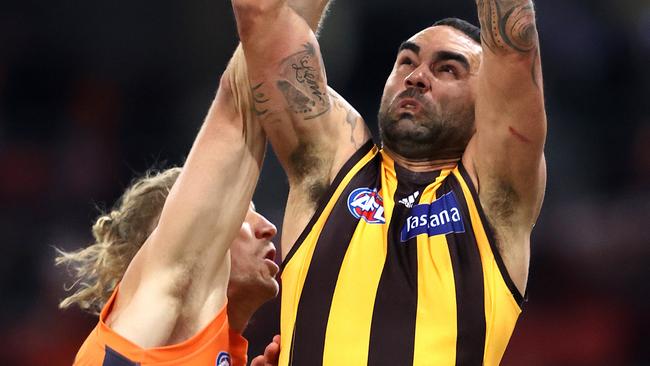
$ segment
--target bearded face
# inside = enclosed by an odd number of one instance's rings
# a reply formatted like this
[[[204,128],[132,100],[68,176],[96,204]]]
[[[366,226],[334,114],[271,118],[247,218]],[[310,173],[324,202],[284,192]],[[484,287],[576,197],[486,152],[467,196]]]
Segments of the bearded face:
[[[378,116],[380,135],[384,145],[389,149],[407,159],[422,160],[460,158],[474,132],[474,104],[459,99],[445,98],[434,101],[423,96],[420,90],[416,88],[408,88],[391,100],[385,95],[382,100]]]
[[[386,148],[406,159],[419,160],[436,160],[460,158],[475,131],[474,94],[481,55],[480,45],[452,27],[437,26],[426,29],[405,42],[400,47],[394,67],[386,83],[378,115],[380,134],[383,143]]]

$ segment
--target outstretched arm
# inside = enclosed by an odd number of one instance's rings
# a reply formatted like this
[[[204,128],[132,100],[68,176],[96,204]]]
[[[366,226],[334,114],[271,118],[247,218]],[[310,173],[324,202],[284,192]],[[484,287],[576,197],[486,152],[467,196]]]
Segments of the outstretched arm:
[[[188,158],[184,168],[167,200],[161,216],[159,225],[143,248],[142,260],[133,262],[141,263],[146,275],[149,268],[151,273],[160,274],[161,267],[169,272],[169,282],[175,287],[183,287],[198,264],[206,269],[205,260],[209,261],[207,268],[218,274],[224,293],[228,282],[229,267],[226,255],[230,244],[237,233],[246,214],[260,171],[266,140],[260,124],[256,120],[254,104],[256,99],[253,89],[249,87],[249,77],[241,44],[236,50],[221,80],[217,94]],[[316,31],[325,15],[330,0],[289,0],[288,4]],[[159,250],[165,251],[161,256]]]
[[[237,53],[221,79],[219,89],[182,170],[166,200],[157,226],[133,259],[122,280],[110,324],[114,330],[142,347],[157,346],[180,340],[173,338],[177,322],[182,316],[198,320],[197,309],[208,307],[217,312],[225,303],[230,270],[228,251],[241,226],[248,209],[261,167],[265,144],[264,136],[258,124],[245,125],[242,117],[247,98],[235,98],[232,89],[236,87],[235,78],[245,77],[245,68],[240,67],[243,61]]]
[[[318,42],[309,24],[291,8],[286,0],[232,0],[239,34],[246,57],[254,103],[254,111],[265,131],[289,179],[290,189],[286,212],[295,213],[289,223],[286,219],[283,226],[282,251],[285,255],[314,212],[316,204],[342,165],[370,136],[360,116],[341,98],[327,87],[327,79]],[[314,4],[326,4],[321,1]]]
[[[545,188],[546,172],[543,150],[546,136],[546,125],[540,57],[534,6],[532,0],[477,0],[482,37],[483,59],[479,70],[476,106],[476,133],[467,150],[464,159],[465,164],[476,179],[481,202],[491,223],[495,228],[502,256],[513,280],[523,294],[525,288],[528,269],[530,233],[539,213]]]
[[[210,294],[216,308],[224,304],[230,269],[227,255],[230,244],[238,233],[248,209],[261,167],[265,144],[265,138],[261,126],[254,119],[252,102],[254,97],[249,87],[247,69],[242,48],[238,47],[221,79],[217,93],[202,127],[195,141],[182,171],[165,203],[158,225],[132,262],[121,283],[120,299],[128,299],[129,306],[123,309],[118,324],[112,324],[126,334],[142,334],[142,332],[129,332],[128,327],[133,324],[142,327],[140,316],[151,300],[190,298],[188,290]],[[313,11],[322,11],[328,2],[321,1],[308,3],[304,0],[291,0],[302,7],[306,16],[313,16]],[[157,344],[159,339],[135,339],[141,344]],[[161,338],[168,336],[165,329],[149,333]],[[166,309],[167,315],[173,316],[173,312]],[[196,268],[202,268],[201,273],[197,275]],[[129,313],[134,314],[133,319],[129,317]]]

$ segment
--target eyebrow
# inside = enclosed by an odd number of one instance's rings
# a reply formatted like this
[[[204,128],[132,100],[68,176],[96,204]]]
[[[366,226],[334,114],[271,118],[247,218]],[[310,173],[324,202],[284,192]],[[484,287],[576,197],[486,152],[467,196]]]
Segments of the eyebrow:
[[[455,52],[447,51],[440,51],[436,53],[435,58],[436,62],[443,61],[452,60],[456,61],[460,63],[464,66],[466,70],[470,71],[470,66],[469,62],[467,58],[461,54]]]
[[[405,41],[399,46],[398,53],[406,49],[413,51],[416,55],[418,55],[420,51],[420,45],[419,47],[416,43],[409,41]]]

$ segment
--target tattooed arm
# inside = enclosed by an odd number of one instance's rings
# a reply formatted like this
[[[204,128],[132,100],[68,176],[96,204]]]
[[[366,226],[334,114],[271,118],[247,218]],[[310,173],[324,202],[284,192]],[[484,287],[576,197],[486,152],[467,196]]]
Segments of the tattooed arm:
[[[544,106],[541,68],[534,7],[531,0],[476,0],[481,27],[483,58],[479,71],[476,101],[476,133],[467,150],[463,160],[479,186],[479,195],[489,220],[495,228],[501,254],[513,280],[522,293],[525,289],[528,270],[530,233],[539,213],[544,193],[546,178],[546,169],[543,151],[546,133],[546,119]]]
[[[289,179],[290,189],[285,215],[282,240],[282,252],[287,253],[315,210],[317,203],[343,164],[371,136],[360,117],[340,96],[327,88],[327,80],[319,46],[312,30],[305,20],[294,11],[285,0],[232,0],[239,34],[246,58],[254,104],[253,109],[257,118],[262,125]]]

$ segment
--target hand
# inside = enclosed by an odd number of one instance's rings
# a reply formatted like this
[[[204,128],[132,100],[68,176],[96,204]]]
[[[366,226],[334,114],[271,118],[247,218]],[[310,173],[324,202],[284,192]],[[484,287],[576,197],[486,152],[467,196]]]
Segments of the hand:
[[[250,366],[277,366],[279,357],[280,349],[280,335],[275,335],[271,343],[266,347],[263,355],[258,356],[253,359]]]

